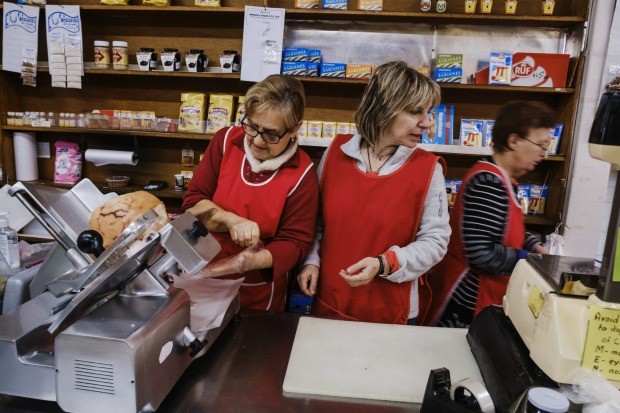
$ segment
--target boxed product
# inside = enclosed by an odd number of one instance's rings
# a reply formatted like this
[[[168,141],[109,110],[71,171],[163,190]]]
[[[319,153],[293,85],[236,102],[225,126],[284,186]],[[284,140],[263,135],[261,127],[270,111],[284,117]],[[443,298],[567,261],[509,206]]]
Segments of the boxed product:
[[[178,131],[181,132],[192,132],[203,133],[203,124],[206,99],[206,95],[203,93],[197,93],[190,92],[181,94],[181,102]]]
[[[531,184],[529,190],[529,200],[528,213],[535,215],[540,215],[544,214],[545,203],[547,198],[548,186],[546,185]]]
[[[381,0],[358,0],[358,10],[383,11],[382,10],[383,1]]]
[[[435,80],[439,83],[462,83],[462,76],[463,54],[438,54],[436,58],[435,71]]]
[[[548,149],[548,155],[556,155],[558,150],[560,140],[563,128],[563,124],[556,124],[556,127],[552,130],[550,130],[550,137]]]
[[[142,111],[141,114],[141,129],[143,130],[150,131],[154,131],[156,127],[156,115],[154,111]]]
[[[457,193],[461,185],[462,180],[454,180],[446,179],[445,181],[446,191],[447,195],[448,207],[453,207],[455,202]]]
[[[453,144],[454,111],[454,106],[443,104],[432,110],[430,115],[432,124],[430,128],[424,132],[421,143],[426,144],[436,144],[449,145]]]
[[[345,78],[346,72],[346,64],[342,63],[320,63],[320,76],[322,77]]]
[[[304,120],[297,133],[297,136],[299,139],[308,137],[308,121],[306,121]]]
[[[232,121],[234,104],[234,98],[232,95],[216,94],[212,94],[209,100],[209,104],[206,129],[206,133],[215,133],[221,129],[230,126]]]
[[[77,143],[59,140],[55,142],[56,153],[55,162],[54,183],[65,184],[75,184],[80,180],[81,176],[83,158],[83,154],[80,147]]]
[[[309,120],[307,124],[307,137],[312,138],[321,138],[322,136],[322,121],[319,121]]]
[[[138,111],[133,111],[132,114],[132,125],[131,129],[134,130],[141,130],[142,128],[142,112]]]
[[[308,62],[319,63],[321,62],[321,50],[319,49],[308,49]]]
[[[349,126],[349,133],[354,135],[359,133],[358,132],[357,125],[354,123],[350,123]]]
[[[304,62],[308,61],[308,57],[309,49],[305,48],[284,48],[282,54],[282,62]]]
[[[517,192],[517,198],[521,206],[523,214],[527,215],[529,210],[530,196],[530,184],[519,184]]]
[[[482,146],[482,142],[484,122],[483,120],[473,119],[462,119],[461,122],[460,137],[461,145],[465,146],[480,147]]]
[[[308,9],[316,9],[320,7],[320,1],[318,0],[295,0],[295,8]]]
[[[512,53],[496,52],[491,52],[489,64],[489,75],[488,84],[505,85],[510,85],[511,81]]]
[[[282,68],[281,73],[284,74],[298,76],[306,76],[307,70],[307,63],[303,62],[283,61],[282,64]]]
[[[348,122],[337,122],[336,127],[336,134],[349,134],[350,132],[350,123]]]
[[[133,112],[129,110],[122,110],[120,116],[120,129],[125,129],[129,130],[133,128],[132,127]]]
[[[368,64],[346,64],[346,78],[357,79],[362,79],[369,80],[372,74],[372,65]]]
[[[513,59],[511,84],[515,86],[544,87],[566,87],[570,55],[566,54],[523,53],[519,52],[514,54]]]
[[[307,62],[306,65],[306,76],[311,77],[318,77],[319,75],[319,64],[321,63],[315,62]]]
[[[336,134],[336,127],[337,123],[336,122],[328,121],[323,121],[322,124],[322,137],[324,138],[328,138],[332,139],[335,138]]]
[[[348,7],[348,1],[346,0],[322,0],[322,8],[327,9],[331,9],[346,10]]]
[[[495,122],[494,120],[485,120],[484,123],[483,147],[492,147],[492,135],[493,129]]]

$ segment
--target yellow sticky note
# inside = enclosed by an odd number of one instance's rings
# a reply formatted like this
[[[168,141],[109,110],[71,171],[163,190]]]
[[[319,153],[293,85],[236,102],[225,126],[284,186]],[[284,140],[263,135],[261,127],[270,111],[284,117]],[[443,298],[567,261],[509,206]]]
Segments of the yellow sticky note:
[[[589,309],[589,319],[584,349],[581,366],[586,369],[596,371],[609,380],[620,381],[620,310],[610,309],[592,305]]]
[[[536,319],[539,315],[544,302],[544,297],[539,288],[535,285],[529,295],[528,300],[528,305],[533,314]]]
[[[614,265],[612,278],[614,282],[620,282],[620,228],[618,228],[617,233],[616,248],[614,261]]]

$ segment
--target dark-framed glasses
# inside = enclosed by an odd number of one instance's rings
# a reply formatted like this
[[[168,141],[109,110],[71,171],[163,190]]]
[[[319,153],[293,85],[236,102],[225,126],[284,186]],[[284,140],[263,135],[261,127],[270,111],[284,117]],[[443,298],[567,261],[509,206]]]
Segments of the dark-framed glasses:
[[[272,131],[260,131],[254,126],[246,122],[246,118],[242,118],[241,125],[243,129],[246,134],[252,137],[256,137],[260,134],[262,138],[266,143],[271,144],[276,144],[290,131],[287,130],[281,134],[277,134],[276,132]]]
[[[548,140],[544,143],[540,144],[533,141],[525,137],[520,137],[523,139],[537,146],[547,152],[549,151],[549,146],[550,140]]]

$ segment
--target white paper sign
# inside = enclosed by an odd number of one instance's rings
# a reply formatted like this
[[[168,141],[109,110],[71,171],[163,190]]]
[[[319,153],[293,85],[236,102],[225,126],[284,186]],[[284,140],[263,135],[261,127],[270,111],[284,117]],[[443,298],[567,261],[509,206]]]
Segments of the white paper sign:
[[[241,80],[258,82],[270,75],[280,73],[285,17],[285,9],[245,6],[244,26],[242,56]]]
[[[35,54],[38,48],[38,29],[39,7],[35,7],[26,5],[18,5],[11,3],[3,2],[3,37],[2,60],[3,69],[9,71],[21,73],[22,69],[22,58],[24,49],[34,50]]]

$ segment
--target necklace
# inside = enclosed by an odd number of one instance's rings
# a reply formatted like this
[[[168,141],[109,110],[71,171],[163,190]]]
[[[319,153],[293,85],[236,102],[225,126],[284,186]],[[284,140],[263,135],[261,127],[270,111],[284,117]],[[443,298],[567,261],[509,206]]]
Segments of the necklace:
[[[394,154],[395,152],[393,153],[389,156],[387,158],[379,167],[376,171],[373,171],[370,157],[370,153],[369,149],[370,145],[368,145],[367,144],[366,149],[368,160],[368,166],[371,173],[374,172],[379,173],[379,172],[383,166],[387,163]],[[378,158],[379,160],[381,159],[379,158]]]

